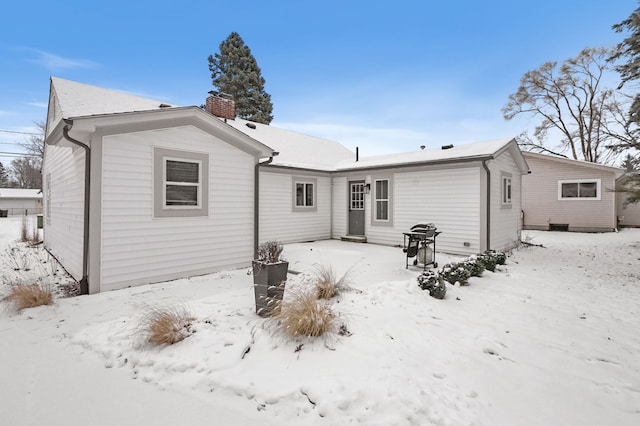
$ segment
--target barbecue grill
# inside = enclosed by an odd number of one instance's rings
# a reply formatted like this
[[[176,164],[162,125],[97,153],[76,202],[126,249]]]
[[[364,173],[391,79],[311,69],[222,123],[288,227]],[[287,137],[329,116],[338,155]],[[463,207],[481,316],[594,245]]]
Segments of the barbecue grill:
[[[426,269],[428,265],[433,265],[434,269],[438,266],[435,260],[436,238],[441,232],[437,231],[436,226],[432,223],[420,223],[411,227],[410,231],[402,233],[404,234],[403,250],[406,254],[406,269],[409,265],[409,259],[413,258],[413,265],[423,264],[423,269]]]

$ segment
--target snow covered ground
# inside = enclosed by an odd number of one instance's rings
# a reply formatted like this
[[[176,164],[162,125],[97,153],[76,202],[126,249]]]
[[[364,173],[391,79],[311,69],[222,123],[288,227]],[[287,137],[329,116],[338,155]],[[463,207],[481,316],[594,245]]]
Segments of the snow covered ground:
[[[516,249],[499,271],[471,279],[469,287],[449,287],[445,300],[436,300],[416,286],[417,269],[404,269],[404,254],[397,248],[332,241],[287,245],[285,251],[291,269],[303,273],[290,276],[287,286],[303,285],[316,264],[332,265],[340,275],[350,268],[354,290],[344,293],[333,305],[352,335],[291,340],[276,332],[273,324],[254,314],[252,279],[245,269],[99,294],[56,300],[55,305],[15,312],[0,308],[0,423],[4,425],[186,425],[307,424],[330,425],[639,425],[640,417],[640,229],[625,229],[618,233],[594,234],[526,232],[532,243],[546,246]],[[141,347],[136,330],[141,316],[150,306],[186,306],[195,314],[194,334],[172,347]],[[0,219],[0,250],[15,246],[20,222],[14,218]],[[13,274],[6,262],[0,267],[5,278]],[[437,253],[439,264],[456,258]],[[0,283],[0,297],[8,289]]]

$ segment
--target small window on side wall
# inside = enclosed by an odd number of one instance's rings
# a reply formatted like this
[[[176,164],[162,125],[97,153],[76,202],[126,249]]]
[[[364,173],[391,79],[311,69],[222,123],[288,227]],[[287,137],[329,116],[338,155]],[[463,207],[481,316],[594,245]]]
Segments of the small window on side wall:
[[[172,150],[161,148],[154,148],[154,217],[189,217],[208,216],[208,175],[209,163],[208,154]]]
[[[558,200],[601,200],[601,192],[600,187],[601,183],[601,179],[594,179],[590,180],[567,180],[558,182]]]
[[[389,218],[389,181],[385,179],[383,180],[375,180],[375,202],[376,206],[375,211],[375,220],[382,221],[387,221]]]
[[[371,222],[372,226],[393,226],[393,176],[372,176],[371,207]]]
[[[510,174],[502,174],[501,193],[501,203],[503,208],[510,208],[512,204],[512,178]]]
[[[164,174],[163,183],[164,208],[185,208],[189,209],[201,207],[202,199],[202,165],[201,161],[163,157],[163,170]]]
[[[293,177],[293,188],[294,192],[293,197],[293,211],[302,211],[306,212],[311,211],[317,211],[316,201],[317,203],[316,191],[317,179],[313,178],[299,178]]]
[[[45,205],[45,214],[46,222],[47,224],[51,224],[51,173],[47,173],[46,178],[46,182]]]

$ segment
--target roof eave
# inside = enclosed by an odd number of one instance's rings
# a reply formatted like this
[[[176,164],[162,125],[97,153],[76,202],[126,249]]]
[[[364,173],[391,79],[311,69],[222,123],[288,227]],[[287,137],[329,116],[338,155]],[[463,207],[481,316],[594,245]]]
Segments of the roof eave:
[[[496,157],[492,154],[483,155],[463,157],[459,157],[435,160],[427,160],[397,163],[391,163],[367,166],[361,166],[339,167],[334,171],[341,172],[386,169],[391,168],[403,168],[421,166],[431,166],[473,162],[493,160]]]
[[[273,155],[274,150],[266,145],[237,130],[198,107],[173,107],[150,110],[71,117],[60,120],[47,139],[47,144],[56,144],[61,138],[65,120],[74,122],[74,132],[78,138],[85,139],[99,129],[105,134],[125,133],[129,131],[139,131],[146,128],[168,128],[177,125],[193,125],[210,134],[224,137],[222,139],[258,157],[269,157]]]

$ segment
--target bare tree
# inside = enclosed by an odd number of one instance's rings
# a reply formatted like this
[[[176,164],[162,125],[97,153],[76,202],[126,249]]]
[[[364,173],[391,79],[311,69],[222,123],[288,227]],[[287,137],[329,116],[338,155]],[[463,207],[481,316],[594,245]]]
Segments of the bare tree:
[[[547,62],[537,69],[524,74],[517,92],[509,96],[509,100],[502,110],[505,119],[509,120],[521,114],[529,115],[542,119],[534,129],[533,137],[524,132],[519,138],[519,142],[523,147],[534,151],[551,153],[596,163],[605,163],[612,160],[614,152],[612,148],[624,134],[625,115],[624,110],[614,91],[603,86],[603,78],[612,66],[607,60],[612,54],[610,49],[602,48],[585,48],[574,58],[570,58],[559,65],[557,62]],[[559,135],[560,143],[550,146],[547,141],[550,132],[554,135]]]
[[[40,160],[34,157],[27,157],[23,157],[12,160],[11,167],[11,173],[15,183],[18,188],[35,189],[42,189],[42,180],[40,166]]]
[[[33,122],[37,128],[37,134],[32,134],[29,138],[29,140],[21,143],[20,144],[24,149],[27,155],[32,157],[37,160],[38,169],[40,168],[44,154],[46,125],[43,121]]]

